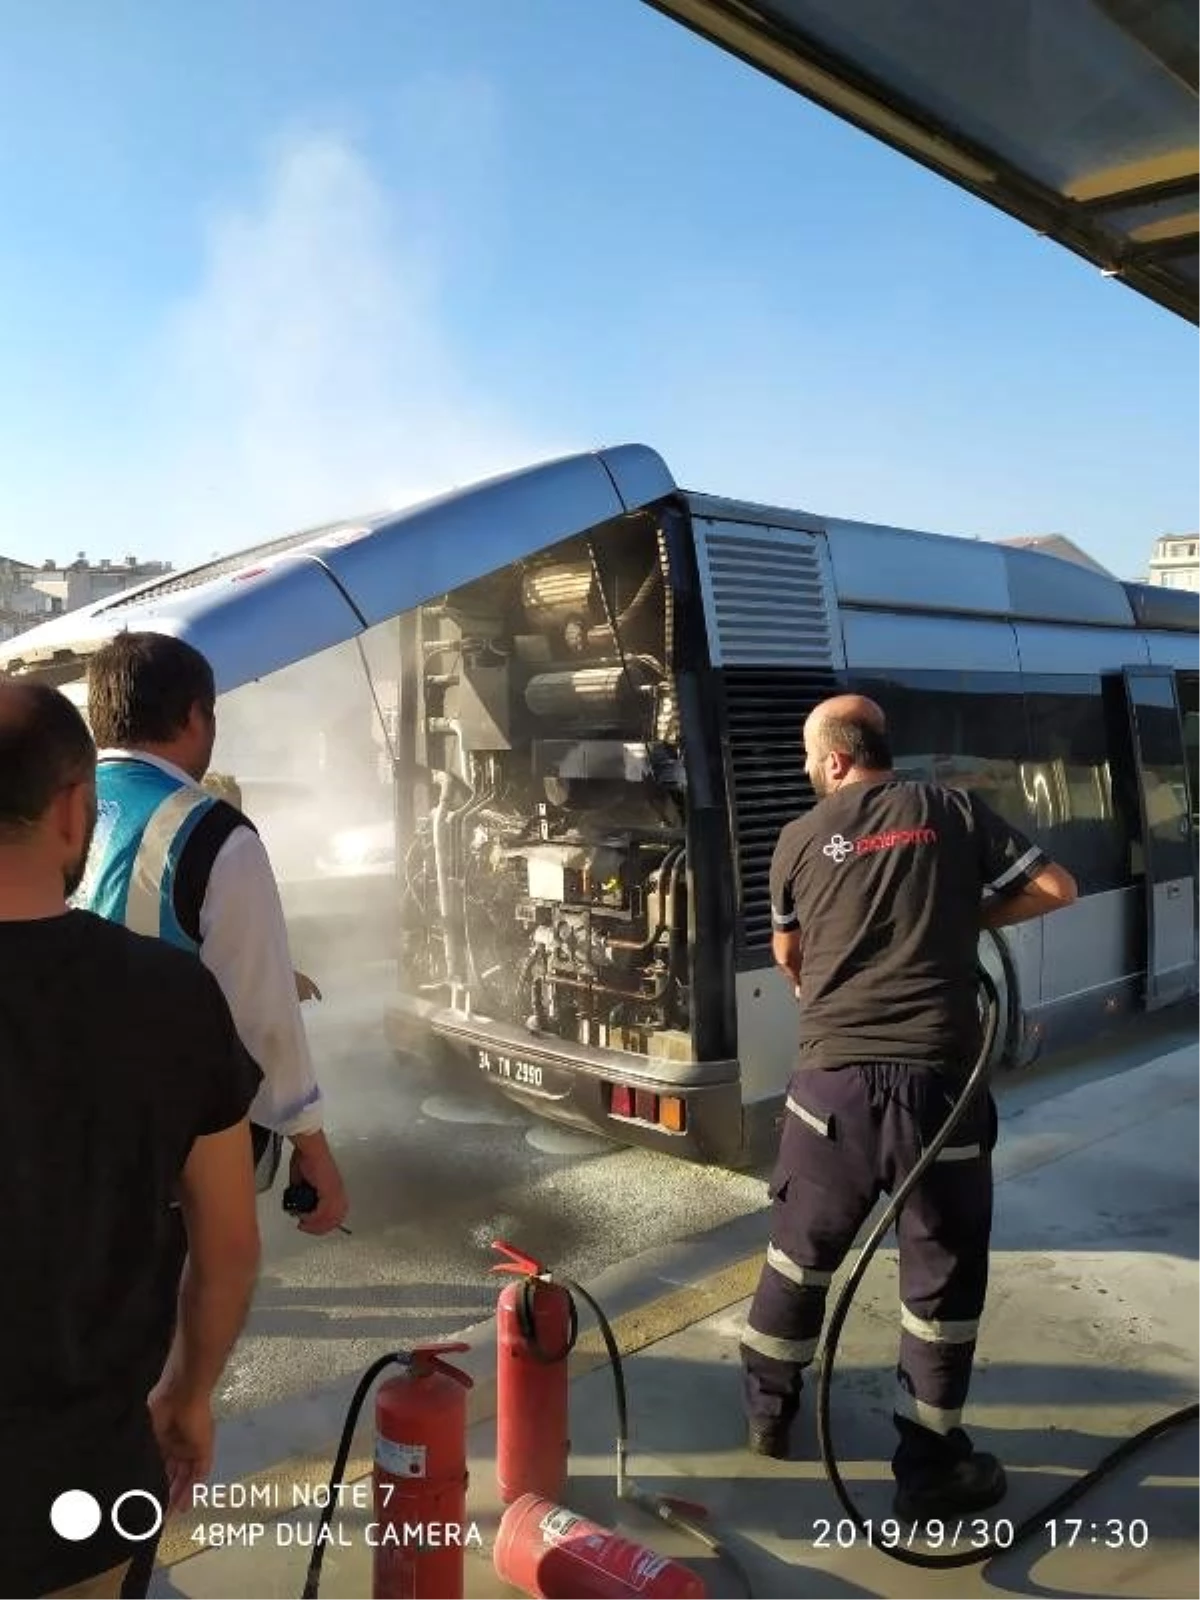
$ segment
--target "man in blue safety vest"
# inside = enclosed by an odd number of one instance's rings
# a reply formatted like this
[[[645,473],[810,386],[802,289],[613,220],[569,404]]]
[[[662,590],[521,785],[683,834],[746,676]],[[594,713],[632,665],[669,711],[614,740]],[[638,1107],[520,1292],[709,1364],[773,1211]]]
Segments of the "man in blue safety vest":
[[[211,970],[225,995],[241,1041],[263,1071],[263,1085],[251,1109],[260,1190],[273,1182],[283,1137],[293,1144],[289,1178],[311,1184],[318,1205],[298,1223],[305,1232],[324,1235],[342,1225],[348,1206],[342,1177],[324,1134],[322,1098],[310,1056],[279,894],[266,850],[247,816],[202,785],[216,737],[215,686],[211,665],[185,641],[153,633],[122,633],[101,648],[88,665],[88,713],[100,755],[97,770],[98,819],[87,871],[73,903],[113,921],[192,952]]]

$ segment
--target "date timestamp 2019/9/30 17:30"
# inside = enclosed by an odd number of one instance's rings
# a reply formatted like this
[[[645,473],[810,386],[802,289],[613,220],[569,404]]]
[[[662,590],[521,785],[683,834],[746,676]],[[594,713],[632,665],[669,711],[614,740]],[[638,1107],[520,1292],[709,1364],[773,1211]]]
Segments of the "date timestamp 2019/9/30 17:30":
[[[1016,1527],[1011,1521],[974,1518],[951,1522],[932,1519],[922,1524],[905,1525],[892,1518],[876,1522],[867,1520],[861,1528],[849,1520],[815,1519],[812,1540],[814,1547],[849,1549],[862,1542],[885,1550],[920,1545],[928,1550],[965,1544],[980,1549],[993,1544],[1004,1550],[1015,1544]],[[1052,1550],[1090,1547],[1123,1550],[1144,1550],[1150,1541],[1150,1531],[1146,1520],[1113,1518],[1098,1520],[1062,1518],[1046,1520],[1042,1528]]]

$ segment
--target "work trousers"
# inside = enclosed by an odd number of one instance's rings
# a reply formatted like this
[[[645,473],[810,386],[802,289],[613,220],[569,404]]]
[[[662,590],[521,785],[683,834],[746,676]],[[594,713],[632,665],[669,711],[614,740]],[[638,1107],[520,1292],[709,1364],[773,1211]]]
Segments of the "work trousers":
[[[769,1247],[741,1340],[746,1408],[755,1425],[787,1424],[797,1411],[805,1371],[817,1354],[829,1285],[880,1194],[895,1192],[944,1125],[963,1080],[928,1068],[886,1062],[797,1071],[789,1086],[779,1157],[769,1187],[772,1211]],[[897,1223],[902,1324],[893,1415],[900,1437],[892,1467],[899,1479],[966,1457],[972,1446],[959,1425],[971,1378],[978,1326],[986,1295],[993,1192],[991,1157],[997,1134],[996,1106],[987,1090],[977,1095],[924,1179],[906,1201]]]

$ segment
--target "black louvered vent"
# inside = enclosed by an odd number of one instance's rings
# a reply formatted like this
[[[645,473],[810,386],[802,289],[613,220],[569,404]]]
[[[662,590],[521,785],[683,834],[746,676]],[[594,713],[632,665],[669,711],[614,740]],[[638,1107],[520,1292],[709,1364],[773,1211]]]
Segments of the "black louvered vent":
[[[817,540],[812,534],[788,530],[781,537],[768,537],[765,531],[718,525],[706,532],[705,547],[713,620],[722,664],[770,664],[823,667],[832,665],[830,625]]]
[[[781,827],[813,805],[815,797],[804,771],[800,733],[804,719],[818,702],[839,690],[833,671],[772,667],[726,667],[723,676],[741,903],[742,947],[748,951],[769,948],[771,935],[768,870]]]
[[[770,947],[769,865],[781,827],[815,803],[804,769],[800,733],[805,717],[819,701],[838,691],[832,624],[819,535],[802,530],[708,521],[698,523],[715,661],[722,668],[741,903],[741,948],[750,952]]]

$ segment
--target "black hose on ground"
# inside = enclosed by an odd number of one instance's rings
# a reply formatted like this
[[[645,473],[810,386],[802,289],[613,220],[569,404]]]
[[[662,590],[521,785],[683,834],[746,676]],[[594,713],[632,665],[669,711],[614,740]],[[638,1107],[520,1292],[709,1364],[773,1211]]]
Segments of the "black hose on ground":
[[[999,1022],[999,997],[988,973],[980,967],[980,980],[987,1000],[984,1038],[975,1064],[954,1107],[937,1136],[904,1181],[864,1243],[828,1319],[817,1387],[817,1424],[819,1445],[826,1474],[843,1510],[865,1540],[882,1553],[903,1564],[928,1569],[952,1569],[983,1563],[1033,1536],[1087,1492],[1098,1481],[1145,1444],[1180,1425],[1197,1420],[1200,1410],[1196,1402],[1165,1416],[1117,1446],[1090,1471],[1019,1524],[1005,1543],[993,1541],[977,1549],[938,1555],[878,1541],[854,1503],[841,1476],[831,1438],[831,1386],[839,1339],[853,1300],[873,1256],[910,1195],[935,1160],[970,1105],[973,1096],[984,1087]]]

